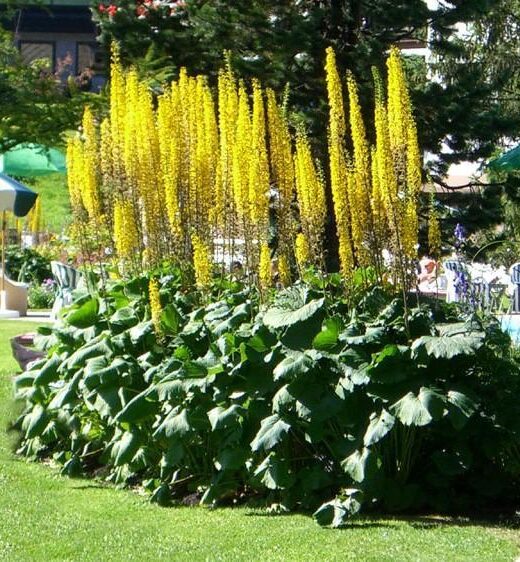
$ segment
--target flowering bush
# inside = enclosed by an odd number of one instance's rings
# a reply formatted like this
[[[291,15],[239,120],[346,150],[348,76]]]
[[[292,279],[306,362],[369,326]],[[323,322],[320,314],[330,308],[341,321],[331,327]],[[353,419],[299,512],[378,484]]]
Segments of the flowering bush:
[[[40,284],[31,284],[28,291],[28,307],[34,309],[48,309],[52,307],[56,294],[56,285],[53,279],[47,278]]]
[[[235,76],[230,66],[220,73],[216,97],[204,76],[190,77],[183,68],[179,77],[157,100],[135,69],[125,70],[115,49],[111,73],[110,114],[99,124],[90,108],[86,107],[81,134],[70,139],[68,150],[68,179],[78,241],[98,241],[97,256],[109,245],[123,275],[159,265],[164,259],[192,268],[200,289],[208,285],[212,264],[224,270],[237,257],[244,262],[249,279],[265,292],[273,286],[273,263],[277,264],[279,280],[286,286],[309,265],[322,269],[327,254],[324,236],[327,217],[325,165],[315,160],[304,128],[292,134],[284,101],[254,79],[250,89]],[[371,268],[380,282],[389,274],[395,286],[409,288],[415,280],[413,263],[417,256],[417,202],[421,184],[421,166],[416,128],[399,51],[395,47],[388,56],[386,81],[374,70],[377,94],[375,99],[376,129],[372,147],[362,117],[357,85],[352,75],[347,77],[348,111],[343,94],[344,87],[332,48],[326,51],[326,70],[329,116],[328,167],[339,246],[340,269],[344,280],[349,280],[358,266]],[[389,271],[384,270],[382,255],[386,248],[393,260]],[[278,235],[276,249],[271,243],[272,226]],[[224,251],[214,260],[218,239]]]

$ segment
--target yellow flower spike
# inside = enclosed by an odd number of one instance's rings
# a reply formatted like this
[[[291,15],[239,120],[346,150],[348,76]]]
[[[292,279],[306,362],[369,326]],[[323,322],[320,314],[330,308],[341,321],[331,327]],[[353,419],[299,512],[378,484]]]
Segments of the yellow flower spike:
[[[263,243],[260,248],[259,271],[259,282],[261,290],[266,290],[272,286],[271,258],[270,254],[270,250],[267,244]]]
[[[341,138],[345,135],[345,115],[343,101],[342,87],[340,77],[337,69],[335,53],[332,47],[328,47],[326,51],[326,63],[325,67],[327,88],[329,104],[329,131],[331,136]]]
[[[73,213],[77,215],[83,210],[81,190],[82,187],[81,180],[83,176],[83,158],[81,141],[78,137],[69,138],[67,145],[67,180],[70,200]]]
[[[212,277],[212,270],[209,249],[199,236],[195,234],[191,238],[193,250],[193,260],[195,276],[195,279],[197,287],[203,289],[210,286]]]
[[[309,244],[307,239],[303,233],[298,233],[296,237],[295,244],[295,255],[298,266],[302,269],[308,266],[310,259],[310,251]]]
[[[420,192],[422,187],[422,168],[421,155],[418,142],[416,125],[413,119],[410,119],[407,130],[407,151],[406,156],[407,184],[408,192],[412,198],[416,198]]]
[[[323,250],[323,237],[327,211],[325,193],[325,184],[320,171],[315,164],[308,139],[304,131],[300,129],[297,133],[294,160],[296,183],[296,188],[299,206],[301,227],[309,245],[310,258],[316,265],[321,261]]]
[[[238,113],[236,127],[236,135],[233,147],[233,190],[234,200],[238,216],[242,219],[247,219],[249,215],[249,198],[248,194],[249,184],[248,179],[250,166],[249,161],[251,157],[251,120],[248,96],[242,83],[239,88],[238,97]]]
[[[358,93],[357,85],[351,73],[347,73],[347,82],[349,97],[349,116],[353,147],[353,167],[349,193],[353,241],[359,258],[362,264],[366,259],[367,255],[367,242],[372,242],[372,228],[373,224],[370,209],[370,156]]]
[[[389,130],[391,146],[394,150],[406,145],[407,139],[407,133],[411,116],[410,102],[406,79],[399,49],[394,45],[390,51],[390,55],[387,60],[388,82],[388,110]]]
[[[278,268],[279,280],[282,286],[285,287],[289,286],[291,283],[291,271],[288,259],[286,255],[281,255],[278,260]]]
[[[162,333],[161,319],[162,311],[158,281],[153,277],[149,282],[149,301],[151,314],[151,318],[154,329],[156,334],[159,335]]]
[[[277,191],[276,205],[277,219],[277,226],[279,234],[280,248],[282,255],[289,255],[293,252],[294,228],[294,223],[291,206],[293,201],[295,186],[295,173],[292,161],[292,142],[287,119],[285,112],[285,108],[277,103],[275,93],[271,90],[267,90],[267,113],[269,136],[270,162],[273,178]]]
[[[90,219],[98,220],[101,213],[101,206],[98,185],[98,155],[99,151],[98,146],[97,132],[93,114],[89,106],[85,108],[82,122],[83,134],[83,170],[82,187],[81,192],[84,206],[88,214]]]
[[[429,250],[431,257],[438,258],[440,257],[442,244],[440,224],[438,215],[434,207],[434,203],[433,198],[430,205],[428,225],[428,244]]]
[[[250,149],[252,153],[250,163],[248,192],[249,202],[250,217],[252,224],[256,226],[258,236],[262,238],[266,235],[269,219],[269,189],[270,185],[269,168],[266,145],[265,111],[262,90],[258,81],[253,80],[253,101],[252,134]]]
[[[328,47],[325,66],[329,108],[329,134],[328,139],[330,174],[330,182],[333,200],[339,246],[339,254],[341,270],[344,277],[349,278],[354,266],[354,256],[352,250],[350,215],[348,188],[347,166],[345,155],[344,137],[345,133],[345,118],[341,83],[336,66],[335,55],[333,49]]]
[[[135,222],[135,215],[132,203],[127,200],[117,200],[114,206],[114,240],[117,253],[120,258],[125,259],[133,259],[139,248],[139,244],[138,233]]]

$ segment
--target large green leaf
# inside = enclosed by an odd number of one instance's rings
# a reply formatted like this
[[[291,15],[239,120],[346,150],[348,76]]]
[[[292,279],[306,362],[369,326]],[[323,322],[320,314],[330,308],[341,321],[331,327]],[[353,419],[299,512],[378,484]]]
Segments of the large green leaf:
[[[406,379],[414,369],[410,363],[410,347],[401,345],[388,344],[378,353],[374,355],[372,363],[365,372],[370,378],[374,382],[385,384],[393,384]]]
[[[390,411],[405,425],[410,426],[423,426],[427,425],[435,419],[439,419],[442,415],[445,404],[445,398],[436,392],[428,388],[422,387],[417,396],[411,391],[390,407]]]
[[[477,350],[481,348],[484,342],[484,333],[474,333],[458,334],[450,336],[423,336],[412,343],[412,358],[417,359],[424,355],[440,359],[451,359],[460,356],[472,356]]]
[[[478,408],[478,404],[466,394],[455,390],[450,390],[447,395],[447,400],[448,418],[455,429],[459,430],[464,427],[471,416],[475,413]]]
[[[263,317],[263,321],[265,325],[272,329],[285,328],[301,323],[308,320],[321,310],[324,304],[324,298],[313,300],[297,309],[293,310],[276,306],[269,308]]]
[[[147,396],[147,391],[145,391],[131,399],[116,416],[113,421],[120,423],[137,423],[157,413],[159,409],[159,405],[157,402],[149,400]]]
[[[40,436],[43,432],[48,423],[49,419],[48,415],[44,408],[38,404],[33,407],[32,411],[25,416],[22,425],[22,429],[25,433],[26,439],[31,439]]]
[[[282,489],[288,488],[294,483],[295,479],[294,475],[291,471],[289,463],[285,459],[281,459],[274,453],[270,453],[256,469],[254,473],[255,477],[260,477],[260,480],[265,487],[271,490]]]
[[[305,353],[294,351],[289,356],[284,358],[275,368],[273,372],[274,380],[277,381],[282,379],[286,380],[291,379],[299,375],[307,373],[314,366],[314,360]]]
[[[155,437],[164,437],[168,439],[174,438],[181,438],[187,435],[193,429],[188,418],[188,412],[186,409],[174,408],[166,417],[156,430],[154,434]]]
[[[220,450],[215,460],[215,465],[218,470],[235,470],[244,466],[246,461],[250,455],[250,449],[245,447],[236,447],[232,448],[228,448]]]
[[[364,444],[366,448],[378,442],[390,432],[394,426],[395,418],[390,413],[383,409],[381,413],[378,415],[374,413],[371,415],[369,424],[364,436]]]
[[[280,418],[280,417],[277,413],[262,420],[260,429],[251,444],[251,448],[255,452],[262,450],[269,450],[279,444],[290,430],[290,425]]]
[[[77,308],[68,313],[65,318],[67,323],[77,328],[86,328],[95,324],[98,320],[99,300],[95,298],[91,298],[82,304]]]
[[[111,326],[115,327],[120,330],[127,329],[135,325],[139,322],[139,318],[134,310],[131,306],[125,306],[127,307],[119,308],[110,318],[110,322]]]
[[[116,466],[120,466],[131,462],[140,447],[141,442],[139,437],[136,432],[127,431],[122,434],[119,439],[114,442],[111,452],[111,459],[115,467]]]
[[[366,478],[370,478],[374,474],[378,467],[378,459],[376,454],[370,449],[365,447],[360,451],[356,451],[342,461],[341,465],[345,472],[348,473],[355,482],[363,482]]]
[[[316,349],[325,351],[334,349],[337,345],[342,323],[339,318],[329,318],[324,321],[321,332],[316,335],[313,341],[313,347]]]
[[[58,353],[54,353],[45,363],[35,378],[33,383],[37,386],[50,384],[48,383],[55,381],[59,378],[58,368],[62,361],[61,357]]]
[[[362,502],[362,491],[355,489],[348,489],[344,492],[348,495],[346,499],[335,499],[322,505],[313,515],[315,519],[320,526],[329,526],[333,528],[338,528],[344,526],[352,516],[360,511]]]
[[[227,428],[236,425],[239,420],[241,419],[244,412],[244,408],[238,405],[234,404],[229,407],[225,408],[218,406],[209,411],[207,414],[213,431],[220,429]]]

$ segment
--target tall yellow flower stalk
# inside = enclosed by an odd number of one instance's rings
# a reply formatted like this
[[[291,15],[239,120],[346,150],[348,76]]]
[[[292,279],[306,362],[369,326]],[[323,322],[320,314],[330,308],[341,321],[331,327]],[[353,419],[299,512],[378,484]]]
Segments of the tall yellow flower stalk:
[[[259,284],[261,289],[264,290],[268,289],[272,284],[271,259],[270,251],[267,243],[262,243],[260,248],[259,267]]]
[[[156,334],[160,335],[162,331],[161,321],[162,309],[160,297],[159,286],[157,279],[153,278],[149,280],[149,298],[151,318],[154,329]]]
[[[114,227],[113,225],[115,246],[120,259],[134,261],[139,249],[139,234],[136,225],[133,206],[130,200],[119,199],[115,202],[114,209]]]
[[[435,208],[435,202],[433,196],[430,202],[428,225],[428,244],[430,256],[439,260],[441,253],[442,242],[441,239],[441,232],[438,214]]]
[[[209,248],[197,234],[194,234],[191,239],[192,240],[193,254],[193,261],[196,285],[201,289],[205,289],[210,285],[212,276],[212,269]]]
[[[78,136],[74,136],[68,140],[67,147],[67,182],[72,210],[76,219],[83,211],[82,188],[82,180],[84,176],[83,169],[83,155],[81,142]]]
[[[124,162],[123,158],[124,150],[125,121],[127,114],[125,104],[126,100],[125,91],[125,73],[121,64],[120,59],[119,47],[114,43],[112,46],[112,54],[110,72],[110,121],[111,153],[114,187],[123,190],[125,185]]]
[[[82,157],[83,161],[82,173],[83,173],[81,194],[84,206],[90,219],[96,222],[100,221],[102,211],[98,184],[99,156],[98,136],[93,114],[89,106],[87,106],[84,112],[82,124],[83,132],[83,141],[82,145],[83,153]]]
[[[269,218],[269,192],[270,184],[269,167],[266,143],[266,129],[265,112],[263,91],[258,81],[253,81],[253,109],[250,146],[251,154],[249,174],[249,184],[248,189],[250,217],[252,223],[255,227],[259,237],[263,239],[265,235],[266,237]]]
[[[326,77],[329,107],[329,125],[328,138],[330,177],[330,182],[333,199],[339,247],[339,255],[341,271],[344,277],[348,278],[352,275],[354,264],[354,258],[351,231],[350,213],[348,193],[348,182],[344,140],[345,130],[345,117],[341,81],[338,73],[334,51],[330,46],[326,53]]]
[[[277,224],[279,245],[278,250],[279,260],[278,258],[280,280],[283,285],[288,285],[290,281],[290,262],[293,251],[295,228],[294,220],[291,207],[295,190],[295,171],[293,165],[292,141],[284,105],[278,105],[274,91],[268,89],[266,93],[267,99],[267,113],[269,136],[270,159],[272,174],[277,193],[276,201]]]
[[[370,250],[376,253],[375,241],[373,237],[373,225],[370,202],[371,188],[370,153],[359,98],[357,85],[352,74],[348,72],[347,81],[349,100],[349,117],[353,149],[352,175],[350,177],[350,188],[349,195],[353,243],[359,260],[361,264],[367,264]]]
[[[235,78],[228,61],[227,68],[219,73],[218,86],[218,117],[219,139],[219,159],[215,183],[215,194],[212,215],[212,221],[216,228],[218,234],[227,238],[232,238],[236,226],[234,218],[233,183],[233,162],[234,148],[237,131],[236,130],[238,105],[238,92]]]
[[[323,259],[323,240],[327,209],[326,208],[325,188],[324,181],[313,159],[310,145],[305,131],[301,128],[297,133],[295,146],[294,163],[296,186],[302,232],[309,248],[304,252],[300,250],[300,257],[306,253],[305,260],[299,259],[299,262],[310,260],[316,265],[322,265]],[[300,249],[303,243],[300,237]]]

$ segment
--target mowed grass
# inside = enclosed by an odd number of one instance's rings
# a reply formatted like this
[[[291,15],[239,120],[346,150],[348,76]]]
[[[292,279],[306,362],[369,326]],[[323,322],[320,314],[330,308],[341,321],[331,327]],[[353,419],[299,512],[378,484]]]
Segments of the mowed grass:
[[[36,178],[30,187],[40,194],[41,201],[42,217],[46,229],[55,233],[59,233],[71,222],[71,210],[66,175],[56,173]]]
[[[0,561],[107,561],[198,560],[297,561],[333,560],[392,561],[513,561],[520,553],[519,531],[463,520],[434,518],[366,518],[355,522],[344,530],[320,529],[310,517],[302,515],[270,516],[248,509],[162,508],[152,505],[133,492],[114,489],[92,480],[72,480],[59,476],[56,470],[42,464],[29,463],[11,454],[15,436],[6,432],[6,424],[16,416],[17,407],[12,402],[11,375],[18,369],[10,354],[8,339],[16,334],[35,330],[35,324],[3,321],[0,325]]]

